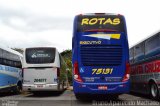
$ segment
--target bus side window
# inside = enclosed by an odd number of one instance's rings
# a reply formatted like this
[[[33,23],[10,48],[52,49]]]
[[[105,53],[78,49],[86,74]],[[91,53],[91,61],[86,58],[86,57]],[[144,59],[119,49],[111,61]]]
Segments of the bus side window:
[[[2,64],[2,49],[0,49],[0,64]]]
[[[130,59],[129,57],[130,63],[131,64],[133,64],[134,58],[134,50],[133,52],[134,48],[131,48],[129,52],[129,55]]]
[[[154,56],[160,53],[160,49],[159,51],[160,47],[160,41],[159,34],[157,34],[157,35],[152,37],[146,41],[145,46],[145,51],[147,59],[149,57],[150,57]]]
[[[141,43],[136,46],[135,47],[135,61],[137,62],[143,60],[144,58],[145,51],[144,50],[144,42]]]

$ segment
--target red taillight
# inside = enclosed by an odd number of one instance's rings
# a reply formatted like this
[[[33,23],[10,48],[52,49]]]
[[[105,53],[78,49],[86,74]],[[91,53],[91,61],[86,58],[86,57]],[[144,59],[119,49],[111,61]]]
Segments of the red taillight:
[[[128,63],[126,63],[126,69],[125,74],[123,78],[122,82],[124,82],[128,80],[129,80],[130,76],[130,64]]]
[[[80,76],[78,66],[78,62],[75,62],[74,65],[74,79],[79,82],[82,82],[82,80]]]
[[[57,77],[60,77],[60,68],[57,68]]]

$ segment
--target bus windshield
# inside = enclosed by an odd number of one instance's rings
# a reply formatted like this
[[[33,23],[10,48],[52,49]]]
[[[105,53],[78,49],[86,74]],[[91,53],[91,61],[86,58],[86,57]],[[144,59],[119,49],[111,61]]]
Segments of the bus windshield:
[[[49,63],[53,63],[55,59],[55,49],[53,48],[36,48],[32,49],[34,48],[28,48],[30,49],[26,49],[26,62],[30,64],[40,64]]]

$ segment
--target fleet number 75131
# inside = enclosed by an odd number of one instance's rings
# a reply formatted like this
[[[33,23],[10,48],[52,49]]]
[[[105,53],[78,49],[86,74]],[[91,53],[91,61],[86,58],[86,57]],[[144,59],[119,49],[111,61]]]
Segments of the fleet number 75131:
[[[92,69],[92,74],[112,74],[113,70],[113,68],[101,68],[97,69]]]

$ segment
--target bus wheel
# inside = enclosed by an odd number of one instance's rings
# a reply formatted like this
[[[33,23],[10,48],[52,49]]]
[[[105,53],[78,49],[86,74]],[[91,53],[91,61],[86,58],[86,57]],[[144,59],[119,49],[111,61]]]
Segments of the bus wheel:
[[[65,82],[63,80],[62,87],[62,91],[66,90],[65,89]]]
[[[20,82],[18,82],[16,89],[16,93],[18,93],[18,94],[22,92],[22,83]]]
[[[118,100],[119,96],[120,95],[114,95],[110,98],[113,100]]]
[[[84,94],[75,94],[76,99],[82,101],[80,100],[84,101],[87,101],[92,99],[92,96]]]
[[[76,99],[78,100],[82,99],[81,98],[79,94],[75,94]]]
[[[158,99],[159,95],[159,91],[157,86],[156,83],[151,83],[150,89],[150,93],[153,99]]]
[[[79,94],[75,94],[76,99],[79,100],[86,100],[87,98],[83,95]]]

